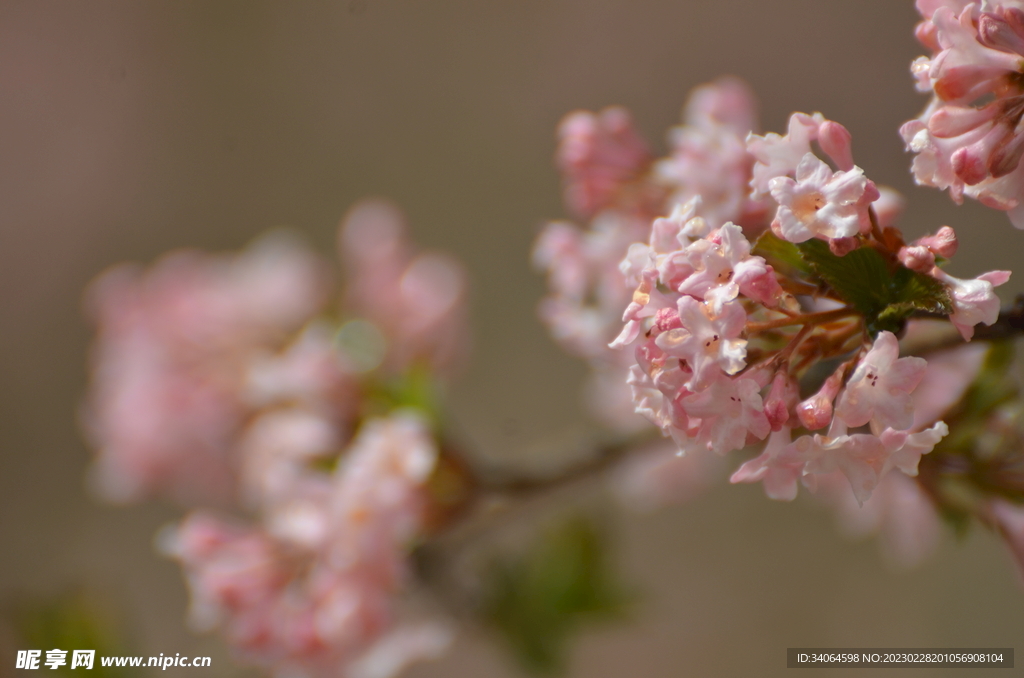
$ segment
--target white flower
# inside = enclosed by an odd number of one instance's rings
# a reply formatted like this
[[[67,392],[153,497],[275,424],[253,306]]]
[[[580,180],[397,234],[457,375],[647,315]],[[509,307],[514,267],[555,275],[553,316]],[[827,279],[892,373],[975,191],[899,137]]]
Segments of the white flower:
[[[800,243],[816,236],[831,238],[853,237],[860,231],[863,208],[861,203],[869,184],[861,169],[855,166],[851,171],[833,173],[827,165],[811,153],[806,153],[796,169],[796,180],[786,176],[776,177],[770,181],[771,196],[780,204],[776,218],[782,237],[791,242]]]

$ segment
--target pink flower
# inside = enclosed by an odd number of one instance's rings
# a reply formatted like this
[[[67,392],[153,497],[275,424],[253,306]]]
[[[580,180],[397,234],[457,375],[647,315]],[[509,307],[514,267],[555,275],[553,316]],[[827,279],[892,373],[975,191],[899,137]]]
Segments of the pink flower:
[[[630,114],[623,108],[611,107],[596,114],[581,110],[568,114],[558,126],[559,146],[557,156],[557,164],[562,173],[565,186],[565,203],[578,214],[587,218],[614,202],[620,187],[638,176],[650,161],[650,154],[646,144],[633,128]]]
[[[943,531],[943,525],[934,504],[919,484],[902,473],[890,472],[884,475],[869,499],[859,504],[845,479],[839,474],[819,477],[816,494],[835,508],[840,528],[850,536],[855,538],[878,534],[883,557],[893,566],[902,569],[910,569],[918,566],[936,550]]]
[[[671,430],[682,419],[682,428],[687,428],[685,413],[664,393],[660,390],[649,373],[636,364],[630,367],[627,383],[630,388],[632,396],[632,403],[636,413],[641,415],[660,428],[666,436],[671,434]]]
[[[936,28],[938,41],[942,51],[933,59],[929,75],[936,93],[943,101],[970,103],[982,95],[998,88],[1004,76],[1020,71],[1022,56],[1012,51],[1024,47],[1024,41],[1004,18],[988,12],[975,16],[975,7],[968,5],[958,16],[950,7],[939,7],[930,18]],[[1021,10],[1011,10],[1010,20],[1019,24],[1014,13]]]
[[[1004,284],[1009,278],[1010,271],[994,271],[983,274],[972,280],[962,280],[949,275],[937,267],[931,271],[931,275],[949,286],[954,310],[950,317],[951,321],[965,339],[970,340],[974,333],[974,326],[980,323],[990,325],[998,319],[1000,304],[993,287]]]
[[[871,422],[879,431],[886,428],[906,430],[913,424],[913,413],[910,395],[924,375],[927,363],[924,359],[914,357],[898,358],[899,348],[897,340],[891,332],[880,332],[871,349],[860,361],[840,397],[836,409],[836,416],[842,419],[848,426],[857,427]]]
[[[865,208],[862,202],[870,183],[859,168],[833,173],[826,164],[808,152],[801,160],[796,169],[796,180],[784,176],[773,178],[769,184],[772,197],[780,204],[776,218],[782,238],[796,243],[803,242],[813,237],[834,238],[852,237],[860,232]]]
[[[744,327],[747,315],[738,303],[726,303],[719,314],[714,314],[710,306],[688,296],[681,296],[678,302],[678,309],[682,327],[659,334],[656,341],[657,345],[668,354],[684,360],[693,372],[693,376],[687,387],[693,389],[702,388],[713,381],[718,373],[734,374],[745,366],[746,341],[738,338]]]
[[[629,351],[614,350],[636,344],[643,326],[662,309],[676,306],[676,288],[704,264],[697,252],[686,247],[710,235],[712,229],[731,221],[754,236],[767,226],[767,202],[747,195],[753,161],[743,139],[756,125],[755,105],[747,87],[734,79],[723,79],[695,89],[684,111],[683,125],[672,131],[673,153],[660,161],[650,162],[620,109],[599,114],[577,113],[565,119],[559,157],[570,210],[590,220],[583,228],[559,222],[546,227],[534,249],[534,264],[547,275],[550,294],[541,302],[540,315],[557,341],[570,352],[587,359],[601,388],[591,389],[591,401],[604,422],[632,429],[638,421],[627,411],[615,412],[629,397],[624,384],[632,359]],[[754,270],[761,260],[750,257],[733,258],[750,270],[739,285],[749,293],[772,304],[782,294],[770,269]],[[716,306],[731,298],[733,287],[706,286]],[[620,389],[607,387],[621,374]],[[722,239],[698,247],[722,246]],[[671,300],[662,290],[672,289]]]
[[[948,426],[940,420],[932,427],[916,433],[886,429],[880,436],[881,441],[890,452],[886,463],[887,467],[898,469],[908,476],[917,476],[920,459],[922,455],[930,453],[942,438],[949,434]]]
[[[719,77],[713,82],[696,87],[691,93],[684,110],[684,122],[695,127],[706,128],[720,126],[724,127],[739,135],[744,136],[757,128],[757,104],[753,93],[747,84],[735,77]]]
[[[929,354],[927,369],[918,386],[911,395],[914,420],[911,430],[920,430],[928,427],[941,418],[955,405],[960,401],[967,389],[975,379],[989,350],[989,346],[980,342],[976,342],[945,351]],[[909,323],[907,330],[908,338],[920,332],[915,326],[921,323]],[[934,321],[926,321],[934,325]]]
[[[769,133],[764,136],[750,134],[747,139],[747,148],[756,161],[753,170],[753,177],[751,184],[755,196],[763,196],[769,194],[772,180],[794,173],[805,156],[811,152],[811,142],[817,139],[818,129],[825,119],[819,114],[811,116],[801,113],[793,113],[789,119],[788,132],[784,137],[774,133]]]
[[[845,426],[837,416],[827,435],[802,436],[793,444],[808,460],[804,474],[826,475],[838,470],[846,477],[857,501],[862,504],[868,499],[881,479],[887,459],[887,449],[879,438],[871,434],[847,434]]]
[[[743,483],[763,482],[765,494],[772,499],[791,502],[798,494],[798,482],[802,476],[807,459],[803,453],[792,444],[790,427],[783,427],[770,435],[764,450],[759,456],[744,463],[730,478],[731,483]]]
[[[98,329],[92,355],[93,373],[86,409],[86,427],[99,452],[93,471],[97,489],[111,501],[133,501],[152,494],[167,496],[184,503],[226,501],[234,491],[234,438],[246,415],[246,378],[249,359],[277,350],[286,337],[319,310],[326,296],[323,262],[288,239],[272,235],[236,256],[217,256],[185,251],[162,259],[148,271],[126,265],[113,269],[96,280],[88,294],[88,303]]]
[[[680,283],[676,289],[681,293],[703,298],[711,303],[715,309],[721,309],[724,303],[734,299],[741,293],[768,306],[775,306],[783,293],[771,269],[762,257],[750,255],[751,246],[739,227],[731,223],[725,223],[716,233],[717,244],[710,240],[701,240],[690,245],[687,249],[693,272]]]
[[[356,366],[349,364],[344,353],[338,351],[334,344],[334,329],[328,322],[321,320],[309,324],[288,346],[276,353],[268,350],[255,354],[249,362],[246,377],[244,399],[251,407],[261,407],[282,401],[314,403],[330,403],[340,412],[352,412],[357,386],[355,376]]]
[[[765,438],[770,432],[771,428],[764,413],[762,400],[759,393],[761,387],[755,380],[748,378],[729,378],[723,375],[713,381],[705,388],[683,399],[682,403],[688,416],[701,420],[696,442],[721,455],[746,446],[749,436],[759,439]]]
[[[695,88],[684,110],[684,125],[673,129],[670,138],[673,148],[671,156],[655,164],[655,178],[671,191],[669,203],[682,204],[699,196],[703,203],[701,212],[712,228],[731,221],[753,228],[763,221],[765,206],[759,199],[751,199],[748,188],[754,158],[747,152],[745,138],[756,126],[756,104],[748,86],[733,78],[721,78],[713,83]]]
[[[438,452],[425,423],[411,413],[398,413],[386,419],[372,420],[364,424],[341,461],[335,475],[334,500],[331,507],[335,536],[332,542],[331,562],[336,566],[353,566],[362,561],[387,560],[394,551],[410,544],[422,526],[426,505],[423,487],[435,466]]]
[[[1024,107],[1021,103],[1020,75],[1024,70],[1024,9],[1014,2],[970,3],[946,2],[930,4],[921,11],[925,19],[918,28],[919,39],[936,53],[931,59],[922,56],[911,65],[921,91],[934,91],[935,98],[918,120],[907,122],[900,130],[910,150],[918,154],[914,161],[913,172],[918,183],[950,190],[951,197],[959,204],[965,194],[995,208],[1008,211],[1014,225],[1024,228],[1024,189],[1021,180],[1020,160],[1024,154],[1024,136],[1021,126]]]
[[[234,649],[247,660],[265,666],[275,675],[300,673],[313,676],[361,675],[385,678],[411,659],[436,655],[452,637],[444,626],[402,623],[399,596],[408,579],[407,553],[423,531],[428,503],[424,486],[436,462],[437,450],[423,421],[406,412],[366,422],[343,455],[332,477],[301,462],[337,444],[315,419],[297,412],[281,412],[251,431],[265,447],[260,453],[267,469],[277,470],[258,478],[261,498],[256,510],[263,524],[249,527],[196,512],[161,538],[163,550],[181,563],[187,573],[191,597],[190,618],[199,629],[220,629]],[[322,528],[318,539],[294,539],[294,533],[276,534],[272,527],[299,502],[305,502],[308,512],[318,515]]]

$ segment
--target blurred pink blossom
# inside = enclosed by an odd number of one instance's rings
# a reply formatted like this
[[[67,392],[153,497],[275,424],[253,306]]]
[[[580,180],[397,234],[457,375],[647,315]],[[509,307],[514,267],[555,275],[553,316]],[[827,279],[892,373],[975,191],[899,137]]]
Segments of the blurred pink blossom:
[[[400,413],[366,422],[345,450],[332,474],[293,462],[333,442],[316,428],[316,420],[290,418],[268,454],[276,451],[285,465],[264,477],[262,499],[280,499],[280,493],[266,484],[275,481],[279,488],[301,487],[290,498],[306,502],[306,508],[323,527],[316,539],[296,539],[272,532],[278,512],[291,508],[285,501],[260,501],[257,512],[262,524],[249,526],[202,513],[192,513],[181,525],[161,535],[162,548],[185,567],[191,594],[190,618],[198,629],[220,629],[242,658],[268,667],[274,675],[289,675],[297,672],[315,676],[357,675],[385,678],[418,655],[435,656],[451,637],[444,622],[420,620],[409,627],[402,621],[400,595],[408,584],[407,554],[422,533],[428,502],[424,486],[437,461],[437,449],[424,422],[412,413]],[[382,654],[376,643],[385,643],[388,650]]]
[[[565,202],[574,213],[587,218],[616,201],[618,192],[625,184],[641,175],[651,158],[647,145],[633,128],[630,114],[621,107],[610,107],[597,114],[581,111],[567,114],[558,127],[559,145],[556,163],[562,173],[565,187]]]
[[[95,488],[112,501],[132,501],[153,493],[185,502],[227,500],[234,491],[233,473],[237,466],[233,441],[245,417],[245,381],[248,361],[263,352],[276,350],[288,336],[316,313],[326,299],[327,279],[323,262],[287,238],[275,236],[262,239],[238,256],[216,256],[186,251],[168,255],[148,271],[127,264],[106,272],[91,286],[86,303],[98,330],[93,350],[91,394],[83,412],[86,429],[99,452],[92,472]]]
[[[942,534],[942,522],[933,502],[915,480],[899,472],[889,472],[882,478],[872,496],[860,504],[841,475],[818,477],[816,496],[835,508],[840,526],[846,534],[854,538],[878,535],[883,556],[890,565],[902,569],[910,569],[918,566],[936,550]]]
[[[369,323],[365,332],[367,342],[378,342],[381,346],[361,346],[357,358],[364,361],[359,367],[369,370],[382,363],[388,372],[399,373],[415,365],[425,366],[440,376],[457,366],[467,353],[469,340],[466,312],[466,277],[461,265],[449,256],[438,253],[415,253],[407,240],[405,221],[400,211],[389,202],[368,200],[355,205],[344,218],[339,235],[339,248],[347,275],[346,312]],[[378,350],[380,360],[373,360]]]

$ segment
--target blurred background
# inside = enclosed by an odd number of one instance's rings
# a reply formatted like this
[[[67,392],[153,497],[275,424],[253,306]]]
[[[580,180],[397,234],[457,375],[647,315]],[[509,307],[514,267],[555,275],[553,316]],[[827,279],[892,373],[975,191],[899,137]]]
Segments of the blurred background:
[[[187,596],[177,566],[154,553],[151,535],[179,511],[156,503],[121,510],[96,503],[84,489],[88,453],[75,420],[85,387],[90,330],[81,313],[82,287],[102,269],[122,260],[149,261],[172,248],[236,249],[269,227],[292,226],[329,254],[338,220],[354,201],[369,194],[393,199],[407,212],[417,242],[458,255],[471,272],[475,352],[452,394],[453,419],[473,447],[511,463],[541,441],[588,424],[580,402],[584,364],[560,353],[534,316],[544,283],[527,264],[532,240],[544,220],[564,216],[553,158],[555,124],[570,109],[626,105],[660,156],[689,89],[725,73],[746,78],[761,99],[763,129],[781,131],[791,110],[820,111],[852,130],[857,162],[876,182],[896,187],[911,200],[902,225],[911,236],[951,224],[962,237],[953,275],[1019,268],[1024,238],[1002,214],[971,203],[957,209],[945,193],[913,187],[897,128],[926,104],[913,88],[907,65],[923,51],[911,37],[916,15],[909,0],[823,3],[818,0],[518,0],[514,2],[371,0],[323,2],[0,2],[0,603],[4,608],[85,588],[105,602],[141,654],[213,655],[207,675],[238,675],[216,639],[192,636],[183,624]],[[571,676],[782,676],[786,647],[1008,647],[1024,638],[1024,590],[1001,543],[980,530],[959,543],[948,535],[937,556],[913,573],[889,572],[872,542],[848,542],[835,529],[833,515],[810,502],[776,503],[763,498],[761,486],[721,486],[690,504],[646,516],[620,514],[613,520],[618,566],[642,595],[629,623],[592,629],[572,649]],[[520,673],[483,631],[467,630],[446,659],[410,670],[410,676],[514,676]],[[0,675],[14,673],[10,637],[0,642]],[[1006,300],[1024,288],[1024,270],[1000,290]],[[964,675],[963,671],[919,671],[918,675]]]

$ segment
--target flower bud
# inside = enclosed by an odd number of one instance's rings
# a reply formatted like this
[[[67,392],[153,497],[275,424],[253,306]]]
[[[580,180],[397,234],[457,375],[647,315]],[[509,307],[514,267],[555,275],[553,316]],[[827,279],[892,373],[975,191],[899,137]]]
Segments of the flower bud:
[[[835,238],[829,239],[829,247],[831,252],[838,257],[842,257],[851,252],[859,247],[859,240],[855,237],[845,237],[843,238]]]
[[[824,383],[818,393],[799,404],[796,409],[798,417],[802,425],[809,430],[818,430],[824,428],[832,421],[833,413],[833,402],[840,389],[845,371],[845,364],[832,374]]]
[[[818,141],[822,149],[835,163],[840,170],[847,171],[852,170],[854,166],[851,143],[851,133],[842,125],[833,121],[826,121],[819,128],[818,135]]]
[[[908,246],[900,248],[897,256],[900,262],[909,269],[922,273],[927,273],[931,270],[935,263],[935,254],[925,246],[916,245],[918,246]]]
[[[934,235],[921,238],[915,241],[914,245],[925,247],[937,256],[947,258],[951,258],[956,252],[958,248],[958,239],[953,229],[948,226],[943,226]]]
[[[784,370],[780,370],[775,376],[769,393],[764,403],[764,411],[773,431],[779,431],[790,420],[790,411],[796,404],[799,398],[799,392],[797,382]]]

